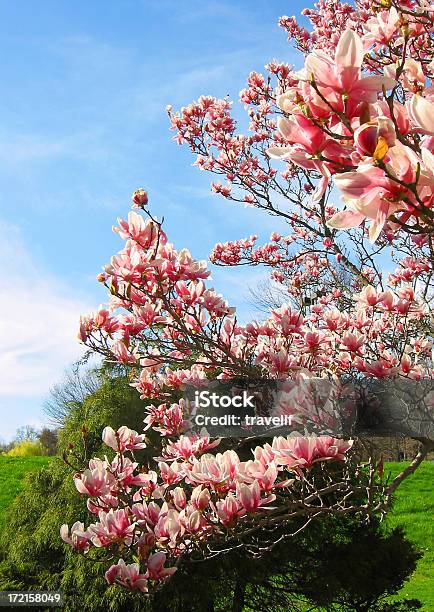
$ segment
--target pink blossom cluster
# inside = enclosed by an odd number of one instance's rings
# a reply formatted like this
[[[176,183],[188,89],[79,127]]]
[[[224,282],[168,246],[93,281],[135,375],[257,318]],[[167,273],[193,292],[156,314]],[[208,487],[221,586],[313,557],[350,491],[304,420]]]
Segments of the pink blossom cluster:
[[[420,63],[406,59],[401,70],[394,65],[385,66],[383,75],[363,76],[362,66],[366,48],[371,46],[371,40],[349,29],[340,36],[333,59],[322,51],[315,50],[307,56],[298,86],[289,89],[276,100],[284,115],[278,122],[279,135],[285,144],[269,148],[268,155],[281,159],[287,159],[307,170],[317,170],[322,176],[313,199],[322,197],[332,176],[335,184],[345,199],[346,208],[329,219],[327,225],[333,228],[350,228],[359,226],[366,219],[370,220],[370,240],[375,242],[391,216],[397,219],[388,227],[397,229],[411,220],[432,216],[434,169],[432,150],[434,130],[434,102],[429,88],[424,92],[426,79]],[[394,98],[394,91],[404,88],[409,78],[413,80],[420,78],[420,89],[403,104]]]
[[[221,295],[206,287],[205,281],[209,274],[205,262],[195,261],[187,251],[176,252],[161,228],[131,212],[128,222],[119,222],[127,245],[105,269],[104,282],[110,288],[111,300],[108,308],[101,307],[97,313],[82,318],[79,337],[82,341],[111,359],[126,364],[134,364],[139,373],[133,384],[143,398],[157,398],[165,391],[182,388],[187,383],[199,385],[218,367],[217,375],[222,378],[245,374],[269,377],[286,377],[305,369],[315,376],[322,376],[332,368],[334,374],[361,372],[386,377],[401,374],[418,379],[427,372],[422,361],[412,353],[410,341],[429,314],[428,305],[408,282],[428,268],[415,264],[416,272],[392,275],[394,289],[378,290],[369,284],[358,294],[352,293],[352,307],[341,312],[342,292],[336,288],[323,294],[307,316],[287,305],[272,310],[268,320],[239,325],[234,310]],[[228,252],[236,264],[243,257],[253,263],[261,262],[292,275],[293,290],[300,291],[306,278],[320,277],[329,260],[308,253],[291,261],[287,253],[288,239],[274,233],[268,245],[254,249],[255,237],[227,245],[217,245],[215,252],[224,258]],[[148,407],[147,423],[166,435],[173,435],[183,430],[190,408],[181,402]],[[153,240],[143,239],[149,226],[154,228]],[[208,347],[206,352],[197,352],[198,342]],[[304,273],[297,276],[296,266],[302,262]],[[413,266],[411,257],[403,263]],[[400,335],[388,334],[389,329]],[[161,348],[155,348],[157,338]]]
[[[267,196],[272,192],[287,196],[294,203],[284,179],[306,175],[306,186],[311,192],[313,175],[320,177],[310,201],[320,203],[329,185],[336,185],[343,197],[345,210],[321,219],[327,228],[348,229],[369,223],[370,240],[375,242],[382,232],[392,238],[402,229],[422,234],[434,224],[433,199],[434,96],[431,84],[433,74],[432,13],[429,3],[421,0],[383,6],[360,1],[358,8],[347,4],[321,0],[314,10],[304,10],[314,28],[311,33],[298,25],[295,17],[284,17],[279,21],[305,55],[304,68],[298,72],[274,60],[267,67],[277,82],[274,90],[265,76],[254,72],[249,75],[247,88],[239,95],[248,108],[251,134],[247,136],[236,134],[234,122],[230,120],[230,102],[203,98],[170,117],[179,142],[186,142],[198,157],[195,165],[225,177],[227,183],[213,182],[213,190],[227,198],[269,210],[277,210]],[[266,160],[265,150],[270,157],[286,161],[289,169],[279,173]],[[221,122],[214,122],[215,111],[221,114]],[[292,210],[285,218],[295,220]],[[230,124],[229,131],[221,126]]]
[[[93,546],[108,549],[119,546],[140,559],[140,563],[127,564],[123,558],[109,568],[105,575],[108,583],[115,583],[128,589],[147,592],[150,585],[166,580],[176,571],[175,563],[179,556],[200,546],[200,542],[223,530],[228,530],[263,519],[269,507],[279,496],[286,495],[297,480],[316,463],[333,460],[343,461],[353,442],[325,436],[275,438],[271,444],[255,447],[252,460],[241,461],[236,452],[229,450],[215,455],[205,452],[220,443],[181,436],[176,443],[168,443],[158,464],[158,471],[141,472],[127,454],[144,446],[135,432],[123,427],[116,432],[104,430],[103,438],[112,448],[119,447],[113,462],[92,459],[87,470],[76,475],[75,482],[78,491],[88,497],[87,507],[97,520],[86,528],[79,521],[70,528],[64,524],[61,529],[61,538],[76,550],[85,553]],[[132,441],[127,448],[120,451],[118,442],[121,438]]]
[[[412,274],[399,277],[399,269],[394,273],[394,288],[384,290],[368,285],[352,296],[352,305],[344,310],[340,307],[341,291],[325,292],[307,314],[287,304],[271,310],[269,318],[240,325],[227,303],[204,285],[209,273],[204,263],[195,261],[189,253],[174,251],[158,223],[133,214],[115,230],[126,240],[126,246],[106,267],[102,279],[111,292],[110,305],[81,320],[80,338],[95,350],[120,363],[133,363],[139,376],[132,382],[143,398],[159,398],[168,392],[181,391],[187,382],[200,386],[208,377],[231,378],[241,375],[287,380],[282,394],[275,413],[292,414],[294,426],[304,427],[316,419],[309,396],[297,381],[353,374],[382,378],[399,376],[417,379],[430,374],[427,359],[433,346],[429,339],[421,339],[418,331],[427,314],[427,308],[409,281],[427,272],[427,261],[413,257],[401,261]],[[123,557],[105,573],[108,582],[144,592],[173,573],[177,560],[224,530],[251,528],[252,521],[263,521],[271,504],[283,504],[288,493],[313,465],[330,460],[343,460],[352,443],[329,436],[282,436],[254,449],[252,460],[242,461],[234,450],[212,453],[221,440],[211,440],[207,435],[187,435],[192,408],[186,399],[146,406],[145,430],[152,428],[162,435],[163,449],[154,469],[143,468],[133,455],[146,447],[145,436],[124,426],[116,431],[106,426],[102,439],[117,454],[113,460],[93,458],[86,469],[74,475],[77,490],[88,497],[87,508],[97,519],[85,529],[81,522],[61,529],[62,539],[78,551],[87,552],[92,544],[100,549],[127,548],[141,561],[127,564]],[[318,422],[331,428],[335,425],[333,409],[327,409],[328,399]],[[256,236],[240,243],[240,253],[253,252]],[[270,245],[281,249],[287,242],[279,233],[272,233]]]

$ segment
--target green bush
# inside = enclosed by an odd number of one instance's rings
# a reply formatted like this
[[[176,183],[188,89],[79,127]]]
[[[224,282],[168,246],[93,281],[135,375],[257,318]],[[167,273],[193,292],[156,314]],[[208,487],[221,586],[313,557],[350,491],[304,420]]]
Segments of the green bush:
[[[63,590],[67,601],[66,610],[134,610],[139,608],[135,598],[117,588],[108,589],[101,564],[91,560],[95,551],[91,552],[86,559],[69,550],[60,539],[59,530],[62,524],[81,520],[88,523],[89,519],[83,497],[78,495],[72,480],[72,469],[60,458],[54,458],[47,466],[35,474],[30,474],[21,493],[6,513],[5,520],[7,527],[0,536],[0,590],[22,589]],[[136,391],[130,388],[127,377],[112,378],[108,377],[94,394],[72,409],[59,436],[59,450],[66,453],[70,461],[74,461],[73,453],[80,455],[85,453],[89,458],[107,453],[107,447],[102,445],[101,433],[104,426],[108,425],[117,428],[126,422],[140,430],[143,426],[143,404]],[[88,432],[83,436],[83,428]]]

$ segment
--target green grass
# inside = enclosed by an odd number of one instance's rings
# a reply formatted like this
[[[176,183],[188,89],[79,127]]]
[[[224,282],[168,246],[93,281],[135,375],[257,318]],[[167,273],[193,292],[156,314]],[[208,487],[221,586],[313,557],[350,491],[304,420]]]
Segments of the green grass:
[[[3,527],[4,517],[4,512],[18,494],[22,489],[24,477],[28,472],[37,471],[48,463],[52,457],[41,456],[29,457],[11,457],[0,455],[0,531]]]
[[[415,543],[424,555],[419,561],[416,571],[400,592],[400,598],[417,598],[423,603],[423,612],[434,612],[434,461],[426,461],[398,487],[395,496],[395,502],[392,510],[387,517],[387,525],[393,527],[399,525],[403,527],[408,538]],[[392,476],[397,475],[407,463],[386,463],[385,468],[385,475],[389,470]]]

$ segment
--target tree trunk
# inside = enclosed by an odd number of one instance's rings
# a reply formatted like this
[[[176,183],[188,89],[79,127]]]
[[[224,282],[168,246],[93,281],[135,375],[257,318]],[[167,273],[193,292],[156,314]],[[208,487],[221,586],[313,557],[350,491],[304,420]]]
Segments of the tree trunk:
[[[244,606],[246,586],[246,579],[239,577],[236,582],[234,590],[232,608],[231,612],[242,612]]]

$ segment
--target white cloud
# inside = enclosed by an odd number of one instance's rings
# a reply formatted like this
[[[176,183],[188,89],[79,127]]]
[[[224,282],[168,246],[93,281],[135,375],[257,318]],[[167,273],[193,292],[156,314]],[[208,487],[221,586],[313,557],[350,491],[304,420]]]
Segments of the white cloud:
[[[50,275],[33,261],[31,254],[21,240],[18,230],[14,227],[0,222],[0,264],[2,272],[0,286],[0,404],[7,409],[9,399],[20,397],[27,398],[46,393],[51,385],[60,377],[64,369],[73,361],[80,357],[83,352],[75,337],[80,313],[87,312],[89,307],[84,298],[75,296],[74,287],[69,287],[61,280]]]

